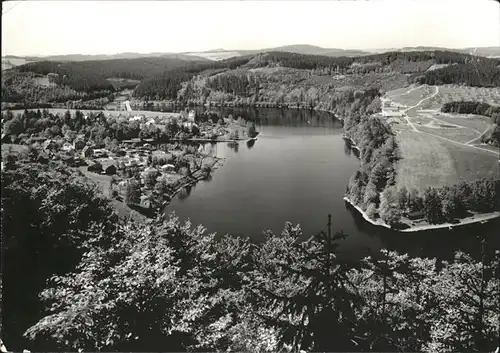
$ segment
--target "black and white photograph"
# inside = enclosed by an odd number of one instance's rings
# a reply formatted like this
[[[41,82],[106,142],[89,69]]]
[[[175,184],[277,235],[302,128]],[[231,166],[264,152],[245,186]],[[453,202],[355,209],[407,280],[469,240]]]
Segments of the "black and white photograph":
[[[0,352],[210,352],[281,353],[348,352],[500,353],[500,0],[148,0],[3,0],[1,24],[1,273]]]

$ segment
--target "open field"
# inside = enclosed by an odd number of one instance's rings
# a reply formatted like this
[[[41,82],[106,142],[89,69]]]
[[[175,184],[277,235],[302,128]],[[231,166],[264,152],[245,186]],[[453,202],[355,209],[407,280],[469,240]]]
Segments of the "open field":
[[[456,85],[445,85],[443,86],[439,86],[439,94],[425,102],[421,105],[421,109],[440,109],[444,103],[455,101],[480,101],[495,105],[500,105],[500,88],[498,87],[493,88],[481,87],[460,86]]]
[[[431,95],[435,90],[432,86],[423,85],[421,86],[415,87],[406,90],[406,92],[401,93],[401,90],[391,91],[387,93],[388,97],[393,101],[398,104],[403,105],[410,107],[416,104],[421,100]]]
[[[485,116],[471,115],[447,114],[441,113],[438,115],[432,115],[437,120],[446,123],[460,126],[475,130],[482,133],[491,126],[491,119]]]
[[[459,142],[466,143],[480,136],[476,131],[467,128],[445,127],[444,128],[437,126],[432,122],[425,126],[417,126],[417,129],[420,131],[450,139],[451,140]]]
[[[405,187],[410,190],[414,188],[421,191],[428,187],[437,187],[457,183],[460,179],[473,180],[480,178],[500,178],[498,156],[490,152],[471,147],[461,145],[443,140],[425,133],[410,131],[401,131],[397,136],[402,158],[397,165],[397,175],[396,180],[398,187]]]
[[[397,139],[402,157],[397,164],[397,173],[396,182],[398,187],[406,187],[408,190],[415,189],[422,191],[428,187],[437,187],[445,185],[454,184],[458,179],[453,161],[446,148],[438,139],[428,135],[409,130],[400,132],[397,136]]]
[[[413,124],[420,125],[425,125],[430,123],[434,120],[432,118],[421,114],[418,114],[420,115],[414,117],[410,117],[409,119]]]
[[[484,178],[500,178],[500,163],[498,163],[498,157],[489,152],[479,150],[479,149],[462,146],[444,141],[440,143],[447,148],[452,160],[456,174],[459,179],[470,180],[468,181]]]

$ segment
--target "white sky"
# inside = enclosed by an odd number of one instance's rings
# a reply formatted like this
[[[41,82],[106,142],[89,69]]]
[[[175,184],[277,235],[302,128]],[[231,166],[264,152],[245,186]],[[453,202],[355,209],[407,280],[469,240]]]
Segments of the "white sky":
[[[94,1],[28,1],[4,3],[2,19],[2,55],[108,54],[127,52],[175,52],[208,50],[217,48],[232,49],[258,49],[291,44],[309,44],[332,48],[356,49],[369,48],[389,48],[409,46],[435,46],[452,48],[490,46],[498,46],[500,42],[500,14],[499,4],[490,0],[402,0],[334,1],[317,1]]]

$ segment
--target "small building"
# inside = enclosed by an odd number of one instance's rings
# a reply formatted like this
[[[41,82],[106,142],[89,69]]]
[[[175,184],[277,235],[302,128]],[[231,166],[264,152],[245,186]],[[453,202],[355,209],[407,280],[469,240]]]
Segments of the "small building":
[[[67,152],[74,151],[75,148],[74,147],[71,143],[67,142],[66,142],[62,145],[61,149],[62,151]]]
[[[408,213],[407,217],[411,220],[416,220],[424,218],[425,214],[423,210],[419,210],[421,211],[416,211]]]
[[[73,148],[76,150],[82,150],[85,146],[86,145],[83,139],[78,139],[78,138],[74,140],[73,144]]]
[[[91,158],[93,155],[93,148],[90,146],[85,146],[82,150],[81,154],[83,158]]]
[[[55,141],[48,139],[49,140],[45,140],[42,145],[42,149],[45,151],[47,151],[55,149],[57,147]]]
[[[3,133],[1,137],[1,142],[4,143],[12,143],[12,141],[11,136],[6,134],[7,133]]]
[[[42,154],[40,154],[37,159],[37,162],[41,164],[47,164],[49,162],[49,158],[46,156]]]
[[[108,155],[109,151],[105,149],[94,149],[93,152],[93,156],[97,158],[104,158],[108,157]]]
[[[47,140],[47,138],[38,136],[33,136],[32,134],[31,138],[31,142],[34,143],[42,143]]]
[[[149,197],[146,195],[142,195],[140,198],[140,206],[144,208],[149,209],[151,207],[151,203]]]
[[[188,114],[188,121],[194,122],[195,120],[196,114],[194,110],[190,110]]]
[[[75,166],[75,159],[73,157],[69,156],[62,156],[61,159],[66,165],[71,166]]]
[[[104,169],[105,174],[110,175],[115,175],[117,172],[117,167],[113,164],[111,164]]]
[[[163,172],[171,172],[175,171],[175,166],[172,164],[168,164],[161,166],[162,173]]]
[[[89,167],[88,165],[87,170],[90,172],[101,173],[103,169],[102,164],[101,164],[97,162],[90,162]]]

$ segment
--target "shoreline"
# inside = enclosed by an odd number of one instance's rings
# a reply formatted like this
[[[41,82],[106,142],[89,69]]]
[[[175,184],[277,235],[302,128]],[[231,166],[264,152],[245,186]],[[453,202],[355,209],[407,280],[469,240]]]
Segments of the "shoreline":
[[[361,153],[361,151],[359,147],[356,144],[353,139],[349,137],[344,133],[342,136],[343,139],[348,141],[350,146],[349,147],[356,150],[360,153]]]
[[[396,232],[408,233],[415,232],[448,228],[449,230],[462,226],[469,225],[477,223],[485,223],[494,219],[500,218],[500,212],[496,212],[480,214],[460,219],[459,223],[451,223],[431,224],[412,226],[406,229],[396,229],[392,228],[388,225],[382,221],[377,221],[370,218],[360,207],[356,205],[346,196],[342,199],[347,202],[357,210],[363,217],[366,221],[373,225],[377,226],[381,226]]]
[[[185,187],[194,185],[205,178],[201,176],[195,177],[193,175],[193,179],[175,189],[171,194],[167,194],[169,199],[164,201],[160,207],[162,211],[169,205],[174,197]],[[226,159],[218,157],[217,156],[217,160],[213,165],[210,173],[211,173],[215,171],[222,166],[223,162]]]

